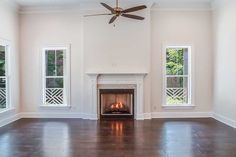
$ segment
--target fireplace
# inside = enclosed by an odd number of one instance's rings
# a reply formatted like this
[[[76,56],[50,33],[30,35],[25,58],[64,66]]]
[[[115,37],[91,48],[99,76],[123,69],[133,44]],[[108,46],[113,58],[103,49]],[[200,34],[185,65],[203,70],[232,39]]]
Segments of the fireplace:
[[[134,89],[101,89],[99,90],[100,96],[100,118],[134,118]]]

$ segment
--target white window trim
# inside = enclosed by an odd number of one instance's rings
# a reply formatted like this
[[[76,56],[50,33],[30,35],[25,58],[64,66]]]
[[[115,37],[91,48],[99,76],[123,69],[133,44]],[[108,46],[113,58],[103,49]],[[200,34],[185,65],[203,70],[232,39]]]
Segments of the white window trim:
[[[11,42],[8,40],[4,39],[0,39],[0,44],[1,46],[5,46],[6,48],[6,61],[5,65],[6,73],[5,79],[6,77],[6,108],[4,109],[0,109],[0,113],[9,112],[7,111],[14,110],[14,108],[11,103],[11,82],[10,80],[11,76],[10,78],[11,71],[10,64],[11,66],[10,62],[11,54]]]
[[[41,60],[42,58],[42,66],[41,64],[42,72],[42,76],[41,74],[42,82],[42,102],[40,106],[40,107],[45,108],[59,108],[57,109],[64,108],[69,108],[71,107],[70,92],[70,71],[70,45],[46,45],[48,46],[43,46],[42,51]],[[46,50],[60,50],[62,49],[66,50],[65,55],[64,65],[66,65],[64,72],[67,73],[63,76],[62,76],[64,79],[64,87],[66,98],[66,103],[64,104],[55,104],[51,105],[45,104],[46,92],[45,92],[46,87],[46,83],[45,79],[46,77],[45,53]],[[47,78],[50,78],[50,76],[47,76]],[[54,78],[58,76],[53,77]]]
[[[194,62],[193,58],[194,56],[193,52],[193,48],[192,44],[164,44],[163,47],[162,60],[163,58],[162,64],[163,62],[163,82],[162,107],[166,109],[179,109],[177,108],[192,109],[194,106],[195,108],[194,99],[193,85],[194,79],[193,81],[194,75],[194,67],[193,69]],[[174,104],[168,105],[166,102],[166,91],[167,83],[166,66],[166,49],[168,48],[186,48],[190,51],[188,51],[189,55],[189,59],[188,61],[189,69],[188,67],[189,72],[187,76],[188,76],[188,85],[189,89],[188,96],[189,102],[186,104]],[[184,76],[183,74],[182,78]]]

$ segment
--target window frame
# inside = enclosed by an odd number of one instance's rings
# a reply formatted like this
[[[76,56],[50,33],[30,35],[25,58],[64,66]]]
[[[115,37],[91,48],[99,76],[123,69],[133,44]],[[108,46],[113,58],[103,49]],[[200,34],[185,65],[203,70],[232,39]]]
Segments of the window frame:
[[[70,61],[70,45],[55,45],[51,46],[44,46],[42,49],[42,57],[41,55],[42,63],[42,67],[41,65],[42,71],[42,97],[43,95],[41,107],[51,107],[56,108],[67,107],[71,107],[70,100]],[[46,78],[63,78],[64,94],[64,103],[62,104],[47,104],[46,101]],[[65,50],[63,60],[63,66],[66,66],[64,67],[63,68],[63,76],[46,76],[46,58],[45,60],[46,55],[46,51],[48,51],[49,50],[56,50],[54,51],[61,50]]]
[[[162,107],[166,108],[171,107],[169,108],[188,107],[195,107],[194,103],[193,90],[193,58],[193,46],[189,44],[187,44],[169,45],[165,44],[167,45],[163,46],[163,82]],[[179,48],[188,49],[188,75],[167,75],[166,66],[167,49],[169,48]],[[184,78],[184,77],[188,78],[188,103],[178,104],[167,104],[166,100],[167,96],[167,91],[166,93],[167,87],[167,78],[169,78],[170,77],[177,77]]]
[[[0,77],[1,78],[5,78],[6,80],[6,108],[2,109],[0,109],[0,113],[14,109],[13,108],[13,107],[11,103],[11,91],[10,74],[11,74],[10,67],[11,50],[11,45],[10,41],[4,39],[0,39],[0,45],[5,47],[5,75],[4,77]]]

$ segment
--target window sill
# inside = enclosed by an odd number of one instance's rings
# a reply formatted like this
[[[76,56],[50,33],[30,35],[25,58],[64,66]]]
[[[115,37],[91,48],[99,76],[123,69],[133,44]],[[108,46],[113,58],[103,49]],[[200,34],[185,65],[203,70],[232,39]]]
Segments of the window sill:
[[[11,112],[16,110],[13,108],[9,108],[7,109],[0,109],[0,114]]]
[[[40,108],[43,109],[70,109],[71,107],[72,106],[64,105],[59,105],[61,106],[57,105],[59,106],[55,105],[41,105]]]
[[[185,104],[181,105],[163,105],[161,106],[165,109],[192,109],[196,107],[195,105],[191,104]]]

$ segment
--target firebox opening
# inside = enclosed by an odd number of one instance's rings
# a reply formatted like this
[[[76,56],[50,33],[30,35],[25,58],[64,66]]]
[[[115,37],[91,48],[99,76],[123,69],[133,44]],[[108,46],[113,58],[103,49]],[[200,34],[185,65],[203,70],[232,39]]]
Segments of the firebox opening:
[[[100,89],[100,118],[133,118],[134,116],[134,90],[132,89]]]

